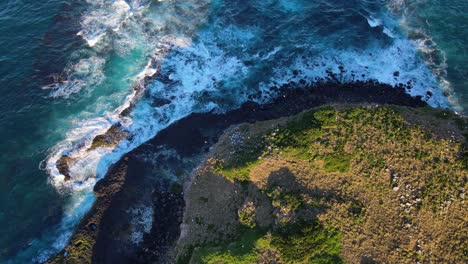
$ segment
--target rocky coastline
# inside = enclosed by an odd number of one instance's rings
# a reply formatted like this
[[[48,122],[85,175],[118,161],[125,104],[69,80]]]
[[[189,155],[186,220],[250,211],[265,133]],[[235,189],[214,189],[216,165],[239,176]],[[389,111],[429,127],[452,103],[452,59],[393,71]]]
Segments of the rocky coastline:
[[[185,206],[188,201],[184,199],[184,194],[193,172],[208,156],[212,147],[228,127],[242,123],[252,123],[295,115],[305,110],[328,104],[365,105],[397,105],[421,108],[429,107],[419,97],[413,98],[404,91],[411,88],[403,85],[397,87],[371,82],[340,83],[330,82],[308,87],[295,83],[271,89],[280,95],[270,103],[263,105],[248,101],[239,109],[222,114],[216,113],[201,113],[193,114],[173,124],[146,143],[126,155],[110,168],[106,176],[95,187],[96,202],[77,227],[67,247],[51,259],[48,263],[174,263],[178,253],[174,250],[180,235]],[[105,144],[112,144],[104,135],[101,139]]]

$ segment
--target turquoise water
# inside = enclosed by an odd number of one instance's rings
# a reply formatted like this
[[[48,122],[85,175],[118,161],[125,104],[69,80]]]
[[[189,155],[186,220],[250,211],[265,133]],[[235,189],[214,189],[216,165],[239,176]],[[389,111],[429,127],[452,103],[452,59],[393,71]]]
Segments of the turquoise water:
[[[312,84],[331,71],[337,73],[343,81],[374,79],[391,84],[412,82],[413,87],[408,93],[423,96],[432,106],[453,108],[460,112],[467,108],[467,2],[462,0],[442,1],[357,1],[256,0],[244,1],[201,0],[179,1],[117,1],[98,0],[76,1],[3,1],[0,16],[0,87],[2,94],[0,105],[1,148],[0,179],[0,262],[25,263],[40,262],[64,246],[74,227],[93,202],[92,188],[109,166],[125,153],[141,144],[175,121],[194,112],[223,111],[237,107],[250,98],[265,102],[276,95],[267,88],[302,79]],[[91,140],[117,123],[130,134],[117,147],[88,150]],[[63,154],[75,160],[70,166],[71,181],[65,181],[54,165]],[[134,106],[127,117],[119,114],[130,104]],[[152,76],[153,80],[144,85],[143,76]],[[162,98],[169,102],[162,106],[154,103]],[[398,78],[393,75],[395,71],[401,72]]]

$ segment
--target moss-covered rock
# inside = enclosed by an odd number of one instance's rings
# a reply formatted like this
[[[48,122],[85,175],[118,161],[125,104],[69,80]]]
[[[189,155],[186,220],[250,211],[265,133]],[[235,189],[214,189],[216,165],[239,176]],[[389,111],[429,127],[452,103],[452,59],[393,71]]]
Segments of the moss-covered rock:
[[[120,124],[117,124],[112,126],[107,130],[105,134],[96,136],[93,140],[92,144],[88,150],[88,151],[96,149],[102,147],[114,147],[128,135],[128,131],[124,130]]]

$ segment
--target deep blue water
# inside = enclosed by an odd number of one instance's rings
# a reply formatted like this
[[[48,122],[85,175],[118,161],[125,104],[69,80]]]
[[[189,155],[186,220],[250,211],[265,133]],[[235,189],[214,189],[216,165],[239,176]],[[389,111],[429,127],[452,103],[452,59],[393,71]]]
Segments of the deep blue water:
[[[97,179],[103,176],[108,166],[124,154],[154,136],[160,130],[190,113],[215,110],[222,111],[238,107],[252,95],[261,94],[260,101],[267,101],[274,95],[268,92],[269,87],[294,80],[304,79],[311,83],[326,75],[327,70],[339,73],[342,65],[347,72],[340,76],[345,81],[360,79],[373,79],[391,84],[412,82],[412,95],[423,95],[434,107],[449,107],[461,113],[468,109],[468,51],[468,2],[463,0],[394,1],[372,0],[273,0],[227,1],[219,0],[161,1],[115,0],[59,1],[1,0],[0,21],[0,137],[0,262],[27,263],[42,261],[65,245],[75,225],[95,200],[91,191]],[[94,136],[103,133],[113,124],[119,124],[130,133],[117,147],[87,150]],[[66,181],[56,168],[56,161],[63,155],[71,157],[71,181]],[[135,105],[130,114],[123,118],[120,113],[130,103]],[[169,104],[157,107],[153,102],[162,98],[169,100]],[[143,88],[141,79],[145,76],[155,77]],[[396,71],[400,72],[398,79],[392,74]],[[432,91],[432,97],[427,97],[427,91]]]
[[[45,126],[53,116],[56,108],[60,103],[47,98],[47,92],[40,89],[41,83],[45,81],[40,74],[48,67],[45,61],[49,54],[54,54],[54,43],[47,43],[46,37],[55,22],[55,15],[64,7],[64,3],[60,1],[1,1],[0,21],[0,87],[2,95],[0,99],[0,134],[2,138],[0,145],[1,152],[0,173],[0,248],[0,262],[28,246],[32,239],[41,235],[41,231],[59,218],[62,211],[63,197],[59,196],[53,187],[47,183],[48,175],[44,170],[38,170],[39,166],[51,145],[60,138],[57,133],[49,132],[50,128]],[[71,41],[58,44],[62,54],[66,51]],[[58,65],[62,63],[59,57],[51,61]]]

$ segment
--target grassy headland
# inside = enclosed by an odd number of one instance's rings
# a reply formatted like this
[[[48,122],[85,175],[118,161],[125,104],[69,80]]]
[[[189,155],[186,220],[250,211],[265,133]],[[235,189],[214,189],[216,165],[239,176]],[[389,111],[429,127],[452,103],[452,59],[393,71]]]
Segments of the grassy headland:
[[[379,263],[427,263],[461,263],[467,260],[468,214],[464,203],[468,172],[468,154],[466,146],[467,121],[447,111],[424,108],[417,109],[392,106],[347,106],[339,105],[310,110],[293,117],[236,126],[226,132],[212,151],[204,165],[197,170],[185,193],[186,207],[178,249],[180,263]]]

